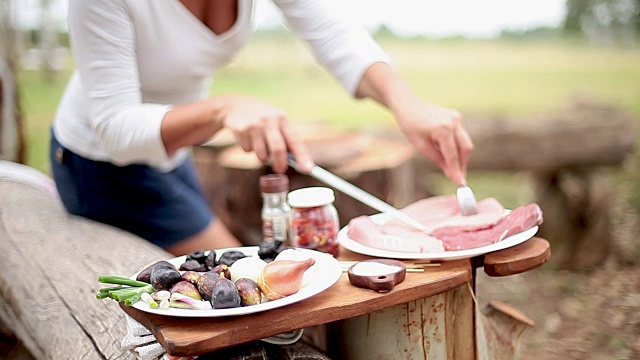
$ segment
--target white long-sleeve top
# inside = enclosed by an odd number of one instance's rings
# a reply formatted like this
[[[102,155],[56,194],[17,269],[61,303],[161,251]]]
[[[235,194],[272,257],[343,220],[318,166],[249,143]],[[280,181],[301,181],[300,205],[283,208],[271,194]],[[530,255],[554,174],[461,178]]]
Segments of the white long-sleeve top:
[[[61,144],[80,155],[93,160],[108,161],[118,165],[144,163],[165,171],[172,169],[185,159],[187,149],[180,150],[172,157],[168,156],[161,138],[160,130],[163,119],[172,106],[204,100],[208,95],[214,72],[229,63],[237,52],[251,37],[253,30],[252,22],[253,0],[238,0],[238,19],[229,30],[219,35],[214,33],[177,0],[69,0],[68,25],[76,69],[65,91],[54,120],[53,131]],[[300,37],[309,43],[318,62],[330,71],[349,93],[354,94],[366,68],[377,62],[389,62],[389,58],[364,29],[347,24],[334,17],[322,0],[273,0],[283,13],[290,28]]]

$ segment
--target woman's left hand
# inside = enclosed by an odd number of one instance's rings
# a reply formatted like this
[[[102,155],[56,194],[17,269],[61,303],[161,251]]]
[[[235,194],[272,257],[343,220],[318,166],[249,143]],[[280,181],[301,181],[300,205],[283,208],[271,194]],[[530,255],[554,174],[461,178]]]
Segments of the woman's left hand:
[[[456,110],[426,103],[416,98],[411,99],[405,99],[401,105],[395,107],[394,115],[406,137],[410,140],[419,152],[434,161],[450,179],[458,185],[466,185],[466,177],[467,163],[473,149],[473,143],[463,124],[461,114]]]

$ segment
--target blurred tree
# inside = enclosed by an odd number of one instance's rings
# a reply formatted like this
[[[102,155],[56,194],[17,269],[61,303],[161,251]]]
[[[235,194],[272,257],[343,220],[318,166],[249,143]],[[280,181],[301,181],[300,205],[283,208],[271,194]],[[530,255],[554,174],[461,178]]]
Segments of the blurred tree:
[[[609,45],[635,45],[638,41],[638,34],[640,34],[640,0],[567,0],[566,4],[567,10],[563,28],[567,33],[582,34],[590,40]]]
[[[42,56],[42,63],[45,79],[50,82],[54,80],[56,57],[55,51],[57,46],[56,32],[52,8],[54,2],[50,0],[40,0],[41,13],[40,11],[41,19],[41,25],[39,43]]]
[[[16,59],[16,46],[15,42],[16,38],[13,26],[13,10],[11,1],[4,0],[0,0],[0,159],[20,162],[24,162],[25,158],[25,140],[21,119],[21,113],[19,107],[17,84],[15,75]]]

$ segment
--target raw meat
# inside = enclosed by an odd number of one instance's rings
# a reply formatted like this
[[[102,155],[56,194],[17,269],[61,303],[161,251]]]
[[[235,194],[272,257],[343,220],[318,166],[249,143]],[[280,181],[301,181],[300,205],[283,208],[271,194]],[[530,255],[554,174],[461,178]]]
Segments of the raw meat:
[[[438,228],[432,231],[431,235],[443,241],[445,250],[460,250],[474,248],[491,244],[502,240],[508,237],[541,224],[543,220],[542,212],[540,208],[537,204],[530,204],[528,205],[519,207],[490,226],[469,225],[463,226],[450,226]]]
[[[463,216],[460,211],[457,199],[454,195],[452,196],[436,196],[421,200],[409,205],[401,210],[401,211],[415,219],[430,229],[435,229],[440,227],[469,225],[488,226],[494,224],[506,214],[503,206],[495,198],[487,198],[478,202],[478,215]],[[383,227],[384,232],[390,234],[406,236],[413,234],[422,234],[419,230],[410,227],[396,220],[390,220]]]
[[[455,196],[437,196],[414,203],[401,210],[431,229],[431,233],[426,234],[395,220],[389,221],[383,225],[376,224],[368,217],[364,216],[353,219],[349,222],[348,236],[352,239],[370,247],[399,252],[439,252],[445,250],[463,250],[482,246],[497,242],[542,223],[542,212],[537,204],[532,204],[520,207],[508,213],[496,199],[488,198],[478,202],[478,215],[462,216]]]
[[[392,251],[409,252],[440,252],[445,250],[442,241],[434,237],[432,237],[420,232],[407,235],[388,234],[384,232],[382,227],[374,222],[367,216],[361,216],[353,219],[349,222],[348,233],[348,237],[369,247]]]

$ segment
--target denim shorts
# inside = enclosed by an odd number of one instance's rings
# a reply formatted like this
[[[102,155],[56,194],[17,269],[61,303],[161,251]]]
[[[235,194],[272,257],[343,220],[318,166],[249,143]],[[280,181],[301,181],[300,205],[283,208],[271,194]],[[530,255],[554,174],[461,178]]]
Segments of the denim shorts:
[[[169,172],[162,172],[146,165],[135,164],[120,167],[108,162],[90,160],[78,155],[63,147],[51,132],[50,156],[53,176],[61,199],[68,212],[123,229],[164,248],[197,234],[206,228],[212,222],[213,214],[205,200],[192,162],[190,158],[177,168]]]

